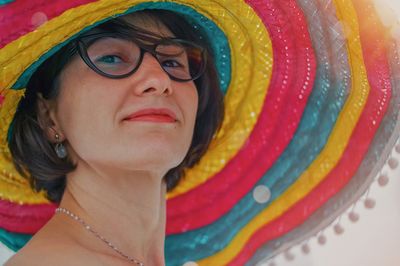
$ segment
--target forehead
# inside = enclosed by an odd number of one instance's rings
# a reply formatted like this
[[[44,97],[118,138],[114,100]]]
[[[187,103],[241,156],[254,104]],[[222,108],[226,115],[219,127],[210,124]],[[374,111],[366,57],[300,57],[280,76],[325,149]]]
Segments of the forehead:
[[[158,35],[160,35],[164,37],[175,37],[173,33],[158,19],[156,17],[149,14],[138,12],[130,14],[121,17],[122,20],[139,28],[146,29],[144,30],[150,31]]]

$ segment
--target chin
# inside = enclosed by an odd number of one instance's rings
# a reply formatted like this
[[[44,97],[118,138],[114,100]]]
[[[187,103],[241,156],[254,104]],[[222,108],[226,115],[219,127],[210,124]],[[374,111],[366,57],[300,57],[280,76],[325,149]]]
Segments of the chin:
[[[131,154],[127,156],[128,163],[127,161],[128,166],[135,166],[146,169],[164,169],[168,170],[173,168],[177,166],[182,162],[185,157],[187,153],[187,149],[182,149],[182,146],[179,146],[157,145],[152,144],[140,149],[136,149],[124,154]]]

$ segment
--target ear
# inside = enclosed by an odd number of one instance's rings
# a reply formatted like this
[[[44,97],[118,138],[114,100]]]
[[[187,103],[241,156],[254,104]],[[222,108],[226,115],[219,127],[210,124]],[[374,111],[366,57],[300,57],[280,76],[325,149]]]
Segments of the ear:
[[[64,141],[65,138],[60,127],[56,114],[56,102],[53,100],[49,100],[45,99],[41,93],[37,93],[37,118],[39,125],[45,134],[48,140],[53,143],[60,142]],[[56,139],[56,134],[60,135],[59,136],[59,140]]]

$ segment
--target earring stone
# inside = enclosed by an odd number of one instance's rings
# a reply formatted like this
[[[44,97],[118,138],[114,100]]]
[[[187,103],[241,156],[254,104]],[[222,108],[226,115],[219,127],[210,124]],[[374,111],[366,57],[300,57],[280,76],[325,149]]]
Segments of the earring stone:
[[[63,159],[67,157],[67,151],[65,147],[62,143],[63,142],[58,142],[55,146],[54,148],[58,158]],[[57,132],[55,135],[56,140],[59,141],[59,136]]]
[[[63,159],[67,157],[67,151],[65,147],[62,143],[57,143],[55,146],[55,151],[57,155],[60,159]]]

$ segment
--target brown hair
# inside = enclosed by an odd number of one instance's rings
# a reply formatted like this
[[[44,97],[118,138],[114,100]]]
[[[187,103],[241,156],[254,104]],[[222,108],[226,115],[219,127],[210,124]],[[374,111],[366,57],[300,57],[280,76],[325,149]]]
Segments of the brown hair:
[[[37,94],[41,93],[45,99],[55,99],[59,92],[59,74],[76,52],[71,44],[65,46],[39,66],[28,83],[25,97],[20,102],[12,124],[9,146],[16,169],[30,181],[32,187],[35,191],[46,190],[48,199],[54,202],[60,202],[65,188],[65,178],[68,173],[74,170],[76,166],[67,158],[63,159],[58,158],[51,143],[47,139],[38,122]],[[195,82],[199,97],[199,102],[193,138],[188,153],[178,166],[168,171],[165,177],[168,191],[175,187],[184,173],[184,169],[194,166],[206,151],[214,134],[221,125],[223,117],[223,95],[220,89],[212,54],[206,43],[195,33],[192,26],[181,16],[171,11],[161,10],[148,10],[136,12],[146,17],[162,23],[178,38],[189,40],[207,47],[208,52],[207,64],[205,73]],[[96,29],[119,30],[122,24],[121,19],[117,18],[95,27]]]

